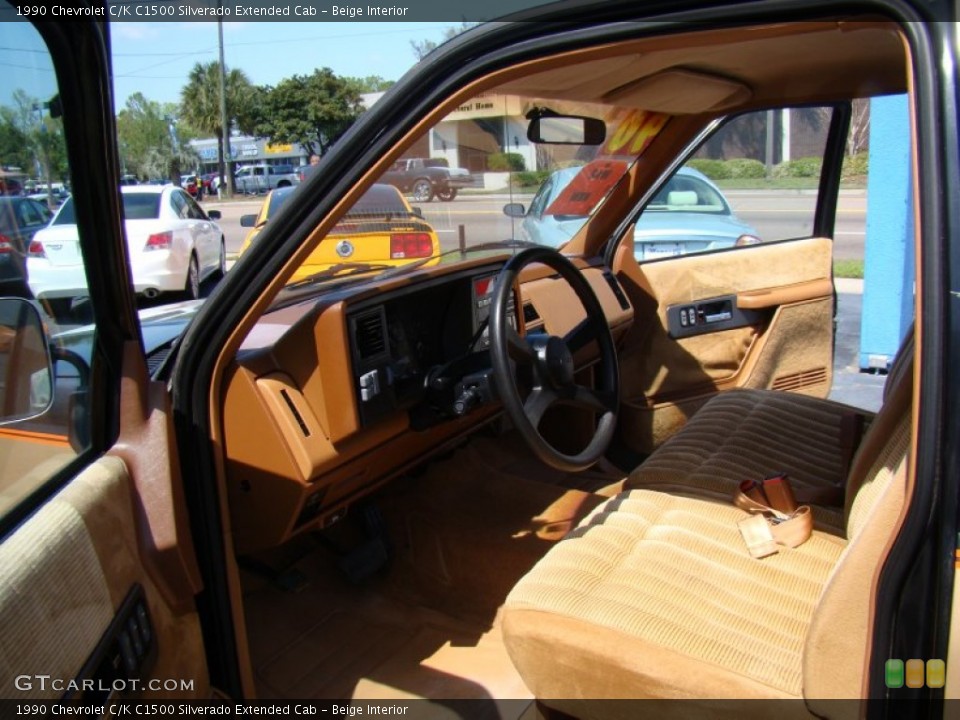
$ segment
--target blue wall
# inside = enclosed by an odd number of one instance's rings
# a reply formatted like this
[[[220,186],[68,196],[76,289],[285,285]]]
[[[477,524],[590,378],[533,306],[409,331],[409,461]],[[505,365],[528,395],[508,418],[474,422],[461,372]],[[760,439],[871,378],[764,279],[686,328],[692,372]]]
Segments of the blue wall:
[[[869,161],[863,303],[861,321],[860,370],[886,370],[914,318],[914,235],[910,136],[907,96],[900,95],[871,99],[870,122]]]

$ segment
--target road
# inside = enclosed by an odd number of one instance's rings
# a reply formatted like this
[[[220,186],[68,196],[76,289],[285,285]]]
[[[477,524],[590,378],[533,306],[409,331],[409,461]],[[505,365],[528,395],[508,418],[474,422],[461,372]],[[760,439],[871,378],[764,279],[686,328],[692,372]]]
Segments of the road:
[[[516,221],[502,214],[503,205],[509,202],[529,203],[531,194],[463,195],[450,203],[435,201],[420,205],[425,218],[438,233],[443,251],[457,247],[459,226],[464,225],[467,244],[516,238]],[[810,236],[816,195],[811,191],[725,191],[734,213],[755,228],[762,239],[780,239]],[[848,191],[841,194],[835,231],[835,259],[862,259],[865,234],[866,196],[864,191]],[[240,227],[240,216],[259,211],[263,199],[243,199],[229,202],[209,201],[202,203],[206,209],[218,209],[222,214],[221,226],[226,238],[228,255],[233,256],[239,249],[248,229]]]

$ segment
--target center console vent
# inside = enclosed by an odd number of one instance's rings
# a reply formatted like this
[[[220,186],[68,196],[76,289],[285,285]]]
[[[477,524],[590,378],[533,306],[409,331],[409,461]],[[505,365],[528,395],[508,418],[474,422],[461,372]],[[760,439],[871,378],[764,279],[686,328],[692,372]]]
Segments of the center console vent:
[[[357,316],[351,319],[353,344],[358,359],[365,362],[373,361],[386,356],[387,350],[386,324],[383,309],[381,307]]]

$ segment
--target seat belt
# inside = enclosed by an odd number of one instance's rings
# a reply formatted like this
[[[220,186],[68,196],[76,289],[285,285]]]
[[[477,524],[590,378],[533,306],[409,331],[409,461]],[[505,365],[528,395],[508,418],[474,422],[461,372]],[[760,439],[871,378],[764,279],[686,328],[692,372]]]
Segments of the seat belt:
[[[786,474],[781,473],[758,481],[747,480],[741,483],[734,499],[734,504],[752,515],[738,522],[738,528],[752,557],[759,559],[777,553],[780,546],[796,548],[810,537],[813,527],[813,516],[810,507],[805,505],[799,507]]]

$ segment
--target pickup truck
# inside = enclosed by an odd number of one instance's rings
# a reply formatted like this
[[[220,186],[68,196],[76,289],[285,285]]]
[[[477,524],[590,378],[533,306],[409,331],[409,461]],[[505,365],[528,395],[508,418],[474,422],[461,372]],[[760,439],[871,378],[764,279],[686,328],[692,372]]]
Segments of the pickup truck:
[[[429,202],[435,196],[444,201],[450,201],[454,199],[461,188],[473,186],[473,176],[465,169],[448,167],[447,159],[442,158],[408,158],[397,161],[391,169],[384,174],[382,181],[394,185],[403,192],[411,195],[416,202]]]
[[[264,193],[279,187],[296,186],[300,181],[292,165],[279,165],[257,164],[245,166],[237,170],[235,177],[235,188],[236,192],[259,194]]]

